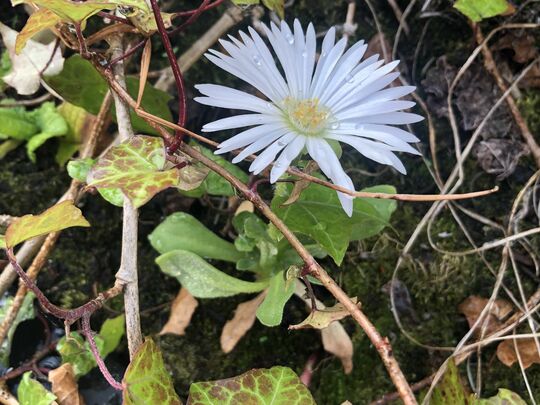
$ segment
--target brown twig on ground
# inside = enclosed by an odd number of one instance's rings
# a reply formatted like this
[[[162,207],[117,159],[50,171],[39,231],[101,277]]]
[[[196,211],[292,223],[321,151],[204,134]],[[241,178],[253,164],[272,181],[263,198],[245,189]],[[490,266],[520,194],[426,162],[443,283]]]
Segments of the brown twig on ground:
[[[514,118],[514,119],[520,130],[523,138],[529,148],[538,168],[540,168],[540,147],[536,141],[511,94],[506,97],[506,101]],[[482,46],[482,53],[484,57],[484,65],[486,69],[493,77],[498,87],[503,93],[507,91],[508,87],[504,81],[495,62],[491,51],[486,43],[480,27],[479,25],[475,25],[476,37],[477,44]]]
[[[183,144],[180,149],[189,156],[195,159],[225,179],[235,188],[243,194],[245,198],[254,204],[262,214],[276,226],[303,260],[308,274],[318,279],[326,288],[351,314],[364,331],[377,350],[391,378],[405,404],[417,404],[416,400],[393,354],[389,340],[381,336],[375,327],[362,311],[335,282],[325,270],[317,263],[313,257],[293,233],[270,208],[258,194],[254,192],[237,178],[216,163],[188,145]]]
[[[404,31],[405,31],[406,35],[410,35],[410,29],[408,25],[404,19],[403,18],[403,13],[398,5],[395,0],[387,0],[388,3],[392,9],[397,20],[402,26]]]
[[[120,268],[116,274],[116,279],[124,284],[124,301],[126,320],[126,332],[130,357],[131,360],[143,342],[140,324],[137,262],[138,212],[129,199],[124,197],[121,261]],[[121,141],[125,141],[134,135],[129,112],[129,106],[119,97],[117,93],[113,92],[119,136]],[[110,39],[113,60],[124,54],[124,48],[121,35],[116,35]],[[126,86],[125,81],[124,64],[122,60],[113,66],[114,76],[120,87],[125,90]]]

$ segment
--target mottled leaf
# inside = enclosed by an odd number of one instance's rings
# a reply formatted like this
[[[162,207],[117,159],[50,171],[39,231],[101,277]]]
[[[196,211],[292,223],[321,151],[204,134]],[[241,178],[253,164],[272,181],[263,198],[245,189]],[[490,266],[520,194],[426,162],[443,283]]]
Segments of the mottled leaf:
[[[315,401],[308,389],[291,369],[286,367],[277,366],[270,369],[254,369],[236,377],[221,380],[206,382],[200,382],[192,384],[189,391],[188,405],[213,405],[217,404],[224,405],[249,404],[266,405],[314,405]]]
[[[233,244],[221,238],[207,228],[199,221],[194,217],[189,214],[182,212],[177,212],[167,217],[148,237],[152,246],[161,254],[169,252],[173,250],[184,250],[192,252],[204,258],[221,260],[235,262],[241,258],[242,254],[236,250]]]
[[[22,50],[25,46],[28,40],[40,31],[54,26],[61,21],[60,17],[48,9],[42,8],[31,14],[22,30],[17,37],[15,45],[15,50],[16,54],[20,54]]]
[[[73,205],[73,201],[68,200],[57,204],[38,215],[26,215],[16,220],[8,228],[6,234],[6,244],[8,248],[12,248],[19,243],[34,237],[76,226],[89,227],[90,225],[86,219],[82,215],[81,211]]]
[[[67,171],[70,177],[84,183],[86,182],[88,173],[93,165],[95,164],[95,160],[91,158],[86,158],[84,159],[78,159],[69,161],[67,165]]]
[[[88,185],[98,188],[119,188],[132,202],[135,207],[140,207],[150,200],[154,195],[163,190],[177,185],[179,180],[179,173],[177,169],[165,169],[166,155],[163,139],[155,137],[138,135],[133,137],[110,149],[91,169],[87,177]]]
[[[91,63],[78,55],[73,55],[65,61],[64,68],[59,74],[45,78],[46,82],[66,101],[83,108],[91,114],[98,114],[105,95],[108,90],[108,85]],[[145,111],[168,121],[172,121],[172,115],[167,103],[172,99],[171,95],[147,84],[145,90],[141,105]],[[134,112],[130,110],[130,116],[134,130],[141,133],[159,135],[156,131]],[[126,82],[129,94],[133,97],[137,96],[139,85],[139,79],[132,77],[127,77]],[[111,114],[112,118],[116,120],[115,114]]]
[[[344,212],[338,199],[336,192],[326,187],[314,184],[305,189],[295,203],[285,207],[281,205],[288,199],[294,186],[284,183],[277,185],[271,208],[285,223],[291,230],[308,236],[315,240],[334,260],[337,264],[341,263],[350,241],[363,239],[377,234],[388,224],[391,215],[396,208],[396,201],[370,198],[358,198],[354,199],[353,215],[349,218]],[[378,186],[362,190],[365,191],[391,193],[396,192],[392,186]]]
[[[71,332],[69,338],[63,337],[58,341],[56,349],[60,354],[62,358],[62,363],[71,363],[76,379],[90,372],[97,364],[88,344],[78,332]],[[98,335],[94,337],[99,352],[103,351],[104,342],[102,338]]]
[[[166,369],[161,352],[152,339],[147,338],[135,355],[132,361],[129,365],[124,376],[122,383],[124,387],[123,394],[124,405],[145,405],[149,404],[172,405],[180,405],[181,401],[174,390],[172,381],[170,376]]]
[[[56,396],[44,388],[44,386],[37,381],[31,378],[31,372],[25,372],[17,389],[17,394],[20,405],[50,405],[56,400]]]
[[[256,314],[259,321],[266,326],[276,326],[281,324],[284,307],[286,303],[290,298],[294,292],[294,283],[287,283],[285,279],[284,272],[279,272],[271,278],[269,288],[266,296],[264,300],[257,310]]]
[[[474,397],[471,398],[470,405],[527,405],[526,401],[525,401],[517,394],[507,389],[499,388],[497,395],[494,396],[487,399],[474,399]]]
[[[467,404],[468,393],[464,385],[462,384],[457,367],[453,359],[448,362],[446,371],[443,378],[436,387],[433,392],[429,403],[432,405]]]
[[[308,328],[323,329],[328,327],[332,323],[340,320],[350,315],[350,313],[342,304],[338,303],[336,305],[322,309],[317,309],[311,312],[309,316],[305,320],[298,324],[289,326],[289,329],[294,330]],[[354,297],[350,299],[356,304],[358,299]]]
[[[188,251],[180,250],[174,250],[157,257],[156,262],[164,273],[176,278],[194,297],[201,298],[213,298],[230,296],[242,293],[251,293],[260,291],[268,286],[268,282],[249,282],[235,278],[217,269],[196,254]]]
[[[510,6],[507,0],[459,0],[455,2],[454,7],[473,21],[478,22],[484,19],[503,14],[508,10]]]

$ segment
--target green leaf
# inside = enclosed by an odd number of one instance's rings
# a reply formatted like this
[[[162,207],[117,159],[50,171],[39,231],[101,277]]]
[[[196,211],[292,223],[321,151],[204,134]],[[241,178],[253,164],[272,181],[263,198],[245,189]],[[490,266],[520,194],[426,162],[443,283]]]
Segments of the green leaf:
[[[3,91],[7,86],[5,82],[4,82],[2,78],[8,74],[11,71],[12,67],[11,60],[9,56],[9,53],[7,49],[4,49],[0,57],[0,91]]]
[[[201,298],[213,298],[230,296],[242,293],[251,293],[260,291],[268,286],[268,282],[250,282],[241,280],[233,277],[215,268],[199,256],[194,253],[182,250],[175,250],[157,257],[156,262],[164,273],[176,278],[194,297]]]
[[[15,47],[16,54],[20,54],[29,39],[42,30],[53,27],[54,26],[61,21],[61,18],[49,10],[42,8],[31,14],[23,28],[17,36]]]
[[[272,327],[281,324],[285,304],[290,299],[294,292],[294,282],[287,283],[285,279],[284,272],[280,272],[271,278],[268,292],[264,300],[258,308],[256,312],[256,316],[262,324]]]
[[[29,292],[24,299],[21,308],[11,326],[5,339],[0,348],[0,363],[7,367],[9,363],[9,358],[13,336],[18,325],[22,322],[29,319],[33,319],[35,315],[34,307],[33,303],[35,296],[32,292]],[[6,314],[13,304],[13,297],[10,296],[5,299],[0,307],[0,322],[3,322]]]
[[[8,228],[5,236],[7,248],[11,248],[24,241],[39,236],[76,226],[89,227],[90,225],[86,219],[82,215],[81,211],[73,205],[73,201],[67,200],[55,205],[38,215],[26,215],[13,222]]]
[[[263,4],[268,8],[271,10],[275,11],[281,19],[284,19],[284,0],[262,0]]]
[[[94,117],[82,108],[66,102],[63,102],[57,109],[68,125],[68,130],[65,136],[60,141],[59,149],[55,157],[56,162],[62,167],[73,155],[79,148],[84,133],[90,130],[91,125],[94,121]]]
[[[25,141],[29,139],[39,131],[39,128],[29,114],[22,108],[0,108],[0,139],[12,138],[16,140]]]
[[[448,364],[446,371],[442,380],[437,386],[433,392],[430,402],[431,405],[467,404],[467,398],[468,396],[465,388],[460,380],[458,369],[453,359]]]
[[[217,404],[224,405],[249,404],[266,405],[315,405],[315,401],[308,389],[291,369],[286,367],[277,366],[270,369],[254,369],[236,377],[221,380],[206,382],[200,382],[192,384],[189,391],[188,405],[213,405]]]
[[[396,206],[395,201],[369,198],[358,198],[354,199],[353,214],[350,218],[344,213],[335,191],[320,185],[312,184],[304,190],[296,202],[287,206],[280,205],[287,200],[293,188],[291,184],[279,183],[272,201],[272,209],[285,223],[292,230],[310,237],[318,243],[335,261],[339,265],[343,258],[350,241],[361,239],[375,235],[388,225],[390,217]],[[377,186],[365,191],[396,192],[391,186]]]
[[[233,244],[224,240],[211,231],[195,218],[187,213],[177,212],[167,217],[148,237],[151,244],[160,254],[166,253],[175,250],[184,250],[192,252],[204,258],[222,260],[232,262],[236,262],[244,256],[236,250]]]
[[[181,405],[181,401],[174,390],[173,384],[170,376],[166,369],[161,352],[152,339],[147,338],[135,355],[127,369],[122,382],[124,387],[123,394],[123,405],[145,405],[149,404],[172,405]]]
[[[6,247],[5,241],[5,237],[4,235],[0,235],[0,249],[5,249]]]
[[[104,357],[113,352],[118,346],[125,332],[125,317],[123,314],[114,318],[108,319],[104,322],[100,330],[99,335],[103,340],[103,347],[100,354]]]
[[[62,72],[58,75],[45,77],[44,80],[65,100],[84,109],[92,114],[97,115],[100,109],[104,97],[108,90],[107,83],[89,61],[85,60],[79,55],[73,55],[65,61]],[[171,95],[159,90],[147,83],[141,104],[142,108],[149,113],[169,121],[173,119],[167,103],[172,99]],[[156,131],[132,111],[130,113],[134,130],[141,133],[159,135]],[[126,81],[129,94],[133,97],[137,97],[139,85],[139,80],[128,76]],[[112,119],[115,120],[115,114]]]
[[[90,372],[97,364],[88,344],[78,332],[71,332],[69,338],[63,337],[59,340],[56,347],[62,358],[62,363],[71,363],[76,379]],[[98,334],[94,338],[100,354],[105,344],[103,340]]]
[[[180,176],[178,168],[165,169],[166,155],[164,143],[162,138],[147,136],[137,135],[112,148],[99,159],[89,172],[87,178],[88,185],[98,188],[119,188],[132,202],[135,207],[140,207],[150,200],[153,196],[164,189],[178,185]]]
[[[478,22],[484,19],[503,14],[508,10],[510,6],[507,0],[458,0],[453,6],[474,22]]]
[[[88,173],[93,165],[95,164],[95,160],[91,158],[87,158],[83,159],[78,159],[69,161],[67,165],[67,171],[70,177],[84,183],[87,181],[87,177]]]
[[[11,139],[5,141],[0,144],[0,160],[4,158],[7,154],[18,147],[22,142],[23,141],[13,140],[15,139]]]
[[[45,389],[44,386],[37,381],[31,378],[31,372],[25,372],[18,387],[17,394],[20,405],[49,405],[55,401],[57,397],[53,394]]]
[[[471,395],[470,405],[526,405],[527,403],[520,396],[513,392],[507,389],[500,388],[497,395],[486,399],[475,399],[473,395]]]
[[[68,131],[68,126],[66,122],[56,109],[55,105],[51,101],[43,104],[38,108],[30,113],[39,128],[39,132],[31,137],[26,146],[28,155],[31,161],[35,162],[36,158],[35,154],[35,150],[49,139],[55,137],[64,136]]]

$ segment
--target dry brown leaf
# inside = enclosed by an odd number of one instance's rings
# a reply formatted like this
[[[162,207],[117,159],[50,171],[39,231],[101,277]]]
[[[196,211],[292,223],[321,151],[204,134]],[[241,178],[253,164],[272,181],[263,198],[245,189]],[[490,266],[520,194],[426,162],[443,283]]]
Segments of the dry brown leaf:
[[[242,212],[248,212],[253,213],[254,211],[254,206],[252,202],[246,200],[241,202],[235,212],[235,216],[241,213]]]
[[[501,325],[503,320],[512,312],[513,308],[511,303],[501,299],[494,300],[494,302],[488,315],[484,334],[488,334],[494,331]],[[488,299],[476,296],[470,296],[460,304],[458,308],[460,312],[464,314],[470,327],[475,323],[488,302]],[[480,327],[475,330],[475,335],[480,335],[483,327]]]
[[[535,44],[535,40],[534,36],[528,34],[512,32],[510,32],[498,40],[492,48],[494,50],[511,49],[514,53],[512,58],[515,62],[523,64],[534,59],[538,54],[538,50]]]
[[[232,351],[241,338],[250,330],[254,323],[256,318],[256,311],[266,296],[266,292],[265,290],[253,299],[239,304],[232,319],[226,322],[223,328],[220,339],[221,348],[224,353],[228,353]]]
[[[305,190],[310,184],[310,182],[306,180],[299,180],[294,183],[294,185],[290,195],[286,201],[280,205],[285,206],[290,205],[297,201],[301,194],[303,190]],[[303,172],[307,174],[311,174],[319,168],[318,164],[314,161],[310,161],[306,166]]]
[[[323,309],[319,309],[312,311],[308,317],[305,320],[298,324],[289,326],[289,330],[293,330],[309,328],[322,329],[326,328],[334,322],[342,319],[350,315],[350,312],[341,304],[339,303],[333,306]],[[356,304],[358,299],[354,297],[350,299]]]
[[[519,355],[523,363],[523,367],[526,369],[535,363],[540,364],[540,356],[535,342],[533,338],[528,338],[526,339],[516,339],[516,341],[512,340],[506,340],[499,344],[497,348],[497,357],[502,363],[508,367],[511,367],[514,363],[518,361],[516,350],[516,345],[519,352]]]
[[[353,344],[349,336],[343,327],[340,322],[334,322],[320,332],[324,349],[337,357],[341,360],[345,375],[346,374],[351,374],[353,367],[353,357],[354,351]]]
[[[57,401],[59,405],[85,405],[84,401],[78,390],[78,386],[75,377],[73,369],[70,363],[64,363],[59,368],[49,371],[48,378],[52,385],[52,391],[57,397]]]
[[[181,288],[180,292],[174,300],[172,304],[170,316],[168,322],[163,327],[159,334],[161,335],[166,334],[175,334],[181,336],[185,334],[185,330],[189,325],[193,314],[198,305],[198,301],[185,288]]]

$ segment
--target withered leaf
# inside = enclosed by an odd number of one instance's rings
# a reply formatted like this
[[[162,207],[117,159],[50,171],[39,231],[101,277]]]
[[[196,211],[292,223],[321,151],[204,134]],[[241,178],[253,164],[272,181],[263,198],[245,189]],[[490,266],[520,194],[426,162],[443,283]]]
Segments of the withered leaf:
[[[294,183],[294,186],[289,197],[286,201],[280,205],[285,206],[292,204],[297,201],[301,194],[303,190],[305,190],[310,184],[310,182],[306,180],[299,180]],[[319,168],[318,164],[314,161],[310,161],[306,166],[304,170],[305,174],[311,174]]]
[[[341,361],[345,374],[351,374],[353,367],[353,357],[354,351],[353,344],[351,339],[343,327],[340,322],[334,322],[320,332],[324,349],[328,352],[338,357]]]
[[[185,334],[185,330],[189,325],[193,314],[198,305],[197,299],[192,296],[186,288],[181,288],[181,289],[177,296],[174,300],[172,304],[169,320],[167,322],[159,333],[160,335],[167,334],[175,334],[181,336]]]
[[[254,323],[256,318],[256,312],[266,295],[266,290],[265,290],[253,299],[239,304],[232,319],[226,322],[222,331],[220,339],[221,348],[224,353],[228,353],[232,351],[236,345],[245,334],[246,332],[250,330]]]
[[[534,339],[532,338],[528,338],[524,339],[516,339],[516,342],[512,339],[506,340],[500,343],[497,348],[497,357],[502,363],[508,367],[511,367],[514,363],[518,362],[518,359],[516,351],[516,347],[519,352],[519,356],[525,369],[536,363],[540,364],[540,355]]]
[[[341,304],[339,303],[333,306],[323,309],[318,309],[312,312],[305,320],[298,324],[289,326],[289,330],[294,330],[308,328],[323,329],[329,326],[333,322],[340,320],[350,315],[349,311]],[[350,299],[356,304],[358,299],[354,297]]]
[[[496,299],[493,304],[485,322],[485,330],[484,335],[488,335],[499,327],[504,319],[512,312],[512,304],[502,299]],[[488,299],[476,296],[470,296],[458,306],[458,310],[465,315],[470,328],[475,323],[488,302]],[[482,332],[482,327],[475,329],[475,335],[478,336]]]
[[[85,405],[84,398],[80,395],[75,377],[74,371],[70,363],[63,363],[60,367],[49,372],[48,377],[52,385],[52,392],[56,395],[58,404],[61,405]]]

